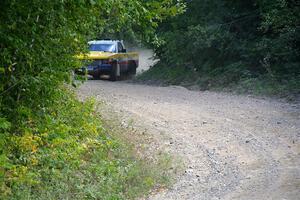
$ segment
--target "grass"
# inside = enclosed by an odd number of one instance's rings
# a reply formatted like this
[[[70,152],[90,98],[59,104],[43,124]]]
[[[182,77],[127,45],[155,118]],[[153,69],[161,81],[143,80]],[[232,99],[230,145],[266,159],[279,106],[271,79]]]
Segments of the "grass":
[[[281,80],[266,75],[262,75],[258,77],[249,77],[245,76],[242,78],[236,73],[225,72],[223,73],[202,73],[178,66],[174,67],[167,67],[162,64],[158,64],[142,74],[138,75],[134,81],[139,82],[164,86],[171,85],[180,85],[189,89],[196,90],[205,90],[220,91],[231,92],[241,94],[249,94],[257,96],[267,96],[283,98],[292,101],[299,100],[300,92],[300,77],[291,77],[281,78]]]
[[[154,189],[164,187],[169,184],[170,178],[171,158],[164,154],[154,155],[150,158],[141,156],[146,149],[137,149],[129,138],[124,137],[124,135],[132,135],[132,129],[121,127],[117,118],[107,122],[96,109],[97,102],[93,100],[88,100],[81,102],[68,92],[63,92],[61,96],[57,96],[57,102],[53,107],[49,108],[41,115],[35,116],[35,113],[30,113],[28,124],[24,117],[24,127],[20,127],[17,135],[10,130],[15,130],[12,125],[2,126],[2,130],[6,131],[0,139],[4,142],[0,154],[0,199],[16,199],[20,200],[47,199],[98,199],[105,200],[134,199],[145,196]]]
[[[300,83],[299,79],[295,78],[290,78],[283,81],[278,81],[271,78],[267,76],[262,76],[258,78],[251,78],[243,79],[237,83],[232,85],[228,88],[239,93],[244,94],[252,94],[258,96],[270,96],[284,98],[291,101],[297,100],[299,98],[300,90]]]
[[[152,67],[147,71],[137,76],[135,81],[142,82],[151,83],[149,84],[166,85],[176,85],[180,84],[183,85],[194,84],[197,80],[197,78],[196,73],[194,73],[190,70],[180,67],[173,67],[173,68],[162,66],[164,65],[157,65],[153,67]]]

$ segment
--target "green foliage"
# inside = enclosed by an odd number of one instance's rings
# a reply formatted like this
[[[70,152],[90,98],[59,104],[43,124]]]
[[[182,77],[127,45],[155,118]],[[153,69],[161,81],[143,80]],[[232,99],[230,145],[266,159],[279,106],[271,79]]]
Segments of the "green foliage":
[[[120,35],[126,28],[127,32],[135,33],[146,40],[154,37],[154,29],[160,21],[170,15],[174,15],[180,8],[180,4],[178,5],[171,0],[159,0],[147,2],[135,0],[127,1],[104,0],[86,1],[88,0],[78,1],[71,0],[63,1],[58,0],[50,1],[44,1],[38,0],[30,2],[25,0],[17,1],[6,0],[0,2],[0,6],[2,10],[0,14],[0,46],[1,50],[0,55],[0,103],[11,106],[22,103],[26,105],[32,104],[32,108],[43,107],[51,104],[51,98],[57,86],[66,81],[70,81],[69,71],[81,65],[74,56],[86,50],[86,41],[93,38],[112,34]],[[8,110],[4,112],[15,114]]]
[[[157,183],[156,178],[149,167],[151,164],[145,167],[146,163],[136,158],[124,144],[118,142],[110,137],[104,129],[101,121],[94,110],[94,100],[89,100],[84,103],[76,100],[74,96],[66,91],[61,91],[59,96],[55,100],[55,107],[47,108],[42,113],[31,113],[28,108],[22,108],[22,113],[27,116],[23,121],[23,125],[18,128],[19,135],[1,134],[1,146],[0,150],[1,154],[0,161],[1,165],[0,170],[1,174],[0,187],[1,199],[117,199],[125,199],[137,197],[139,195],[146,192]],[[2,119],[1,129],[6,130],[11,126]]]
[[[155,37],[155,28],[157,24],[169,16],[175,15],[182,7],[178,1],[170,0],[155,0],[151,1],[137,0],[54,0],[50,1],[36,0],[1,0],[0,5],[0,143],[0,198],[28,199],[40,198],[45,199],[123,199],[128,197],[128,181],[141,173],[133,173],[139,164],[133,159],[117,157],[115,153],[124,150],[117,142],[107,136],[99,120],[95,115],[92,102],[80,103],[62,86],[73,81],[71,71],[76,68],[80,67],[81,63],[76,59],[76,55],[86,51],[86,45],[88,40],[109,35],[119,36],[125,31],[138,38],[148,41]],[[151,186],[154,181],[147,181]],[[137,184],[142,185],[138,180]],[[149,180],[149,176],[144,177]]]
[[[144,82],[157,85],[177,85],[179,84],[187,86],[195,83],[197,79],[197,74],[193,73],[190,69],[177,66],[175,66],[171,68],[160,63],[155,66],[156,67],[151,67],[150,69],[143,73],[137,76],[135,81]]]
[[[286,82],[291,79],[295,80],[300,75],[299,58],[300,54],[299,47],[299,41],[300,9],[298,1],[276,0],[227,1],[215,0],[196,0],[194,1],[186,1],[187,8],[185,13],[159,25],[158,35],[162,41],[159,46],[155,48],[155,52],[161,63],[158,67],[162,65],[166,65],[175,70],[180,67],[199,73],[201,77],[216,83],[216,85],[228,86],[248,78],[253,80],[260,77],[268,77],[276,82]],[[214,83],[208,83],[208,85],[213,85]]]
[[[146,72],[137,76],[135,81],[140,82],[159,85],[180,85],[193,90],[209,90],[224,91],[257,95],[263,95],[282,97],[292,101],[298,99],[300,81],[300,77],[291,77],[288,79],[277,80],[267,75],[263,75],[251,78],[240,69],[239,66],[232,65],[222,73],[215,70],[209,73],[205,73],[178,66],[169,67],[164,64],[160,63],[151,68]]]

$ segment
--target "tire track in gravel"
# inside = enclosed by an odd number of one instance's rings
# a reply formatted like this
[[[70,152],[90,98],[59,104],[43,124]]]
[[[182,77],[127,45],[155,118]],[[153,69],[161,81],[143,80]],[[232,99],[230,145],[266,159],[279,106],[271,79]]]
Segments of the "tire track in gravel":
[[[88,81],[79,89],[78,93],[83,96],[94,96],[99,100],[104,101],[123,115],[125,121],[134,119],[136,126],[142,129],[147,128],[149,133],[155,138],[154,148],[161,148],[170,153],[183,159],[185,166],[185,172],[178,177],[176,182],[171,188],[152,195],[147,198],[152,200],[173,199],[298,199],[300,195],[300,161],[299,157],[300,149],[299,141],[300,135],[300,113],[299,104],[294,105],[270,99],[260,99],[243,96],[211,92],[189,91],[180,87],[156,87],[144,85],[135,85],[124,82]]]

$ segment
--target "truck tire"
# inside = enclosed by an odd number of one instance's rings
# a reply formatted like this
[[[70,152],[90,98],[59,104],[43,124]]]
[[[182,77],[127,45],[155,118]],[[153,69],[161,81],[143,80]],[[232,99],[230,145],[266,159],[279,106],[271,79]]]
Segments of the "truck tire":
[[[99,80],[100,79],[100,75],[99,74],[97,75],[93,75],[93,79],[95,80]]]
[[[117,63],[115,63],[117,62],[113,63],[112,68],[110,74],[110,80],[113,81],[117,81]]]
[[[130,75],[136,75],[136,71],[137,67],[135,62],[132,62],[131,64],[130,73],[129,71]]]
[[[98,70],[97,73],[94,74],[93,77],[94,80],[99,80],[100,78],[100,72]]]
[[[131,73],[132,75],[136,75],[136,68],[137,68],[135,64],[133,68],[132,67]]]

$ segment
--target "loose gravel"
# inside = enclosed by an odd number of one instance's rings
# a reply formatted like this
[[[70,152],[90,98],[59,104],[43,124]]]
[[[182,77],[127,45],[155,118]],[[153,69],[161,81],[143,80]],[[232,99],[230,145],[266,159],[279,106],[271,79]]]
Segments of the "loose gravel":
[[[300,147],[299,143],[300,133],[300,104],[291,104],[270,99],[260,99],[252,97],[213,92],[191,91],[178,86],[160,87],[132,84],[124,82],[95,81],[91,80],[80,87],[78,94],[85,97],[94,96],[100,101],[104,101],[116,111],[123,114],[125,120],[133,120],[140,129],[146,128],[154,139],[153,148],[160,148],[169,153],[182,159],[185,167],[184,172],[179,175],[175,184],[168,189],[153,194],[147,199],[156,200],[179,200],[224,199],[300,199]]]

